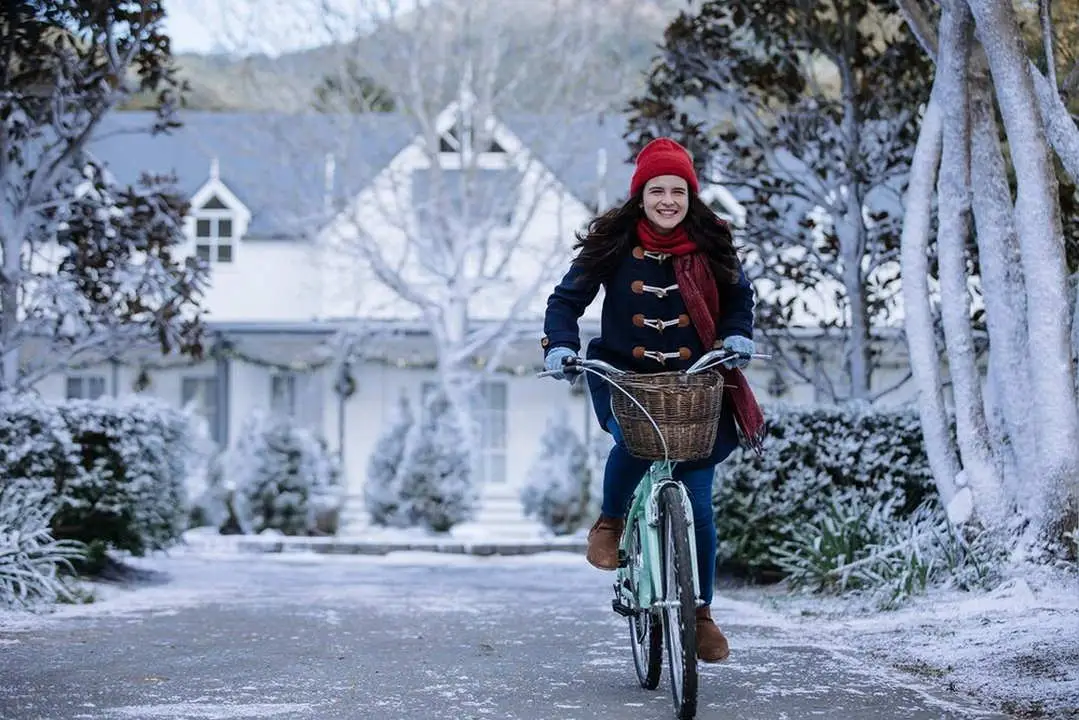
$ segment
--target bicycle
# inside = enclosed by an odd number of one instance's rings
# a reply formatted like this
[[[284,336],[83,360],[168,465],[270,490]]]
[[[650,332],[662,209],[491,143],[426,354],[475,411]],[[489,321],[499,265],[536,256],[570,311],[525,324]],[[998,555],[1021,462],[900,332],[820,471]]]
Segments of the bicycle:
[[[666,439],[659,425],[644,406],[612,378],[628,373],[603,361],[569,357],[562,372],[584,372],[596,375],[627,396],[647,417],[662,443],[664,458],[653,462],[633,493],[620,542],[619,563],[615,578],[612,610],[628,619],[632,652],[638,680],[642,688],[655,690],[660,684],[663,649],[665,645],[671,678],[671,691],[677,717],[686,720],[696,716],[698,681],[696,627],[696,608],[702,605],[692,511],[689,495],[684,486],[672,477],[677,460],[671,460]],[[714,350],[705,354],[684,373],[688,375],[708,370],[739,355],[722,350]],[[537,377],[549,377],[558,371],[544,371]],[[751,358],[770,359],[770,355],[754,354]]]

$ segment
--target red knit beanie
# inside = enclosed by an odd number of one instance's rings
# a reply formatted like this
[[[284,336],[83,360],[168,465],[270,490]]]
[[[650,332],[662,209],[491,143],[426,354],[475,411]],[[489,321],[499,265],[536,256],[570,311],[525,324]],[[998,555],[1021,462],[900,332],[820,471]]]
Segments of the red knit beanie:
[[[636,167],[631,180],[630,193],[634,197],[650,179],[663,175],[673,175],[683,178],[695,194],[699,192],[699,184],[690,155],[684,147],[670,138],[662,137],[651,141],[641,150],[636,159]]]

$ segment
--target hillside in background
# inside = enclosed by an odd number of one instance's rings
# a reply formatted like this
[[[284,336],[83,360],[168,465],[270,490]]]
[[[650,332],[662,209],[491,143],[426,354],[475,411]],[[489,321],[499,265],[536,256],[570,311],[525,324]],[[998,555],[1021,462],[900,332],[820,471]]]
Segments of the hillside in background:
[[[271,57],[264,55],[245,56],[182,54],[176,56],[181,75],[190,85],[185,104],[188,109],[215,111],[262,111],[303,112],[311,109],[317,87],[328,76],[339,74],[347,57],[392,92],[396,77],[408,77],[404,68],[387,67],[386,58],[394,54],[388,44],[396,42],[392,29],[384,27],[350,44],[332,45]],[[669,21],[692,4],[683,0],[613,0],[614,8],[623,10],[606,14],[589,50],[589,56],[581,59],[577,72],[582,78],[587,74],[592,93],[609,94],[613,106],[620,106],[641,84]],[[542,91],[551,70],[535,60],[535,54],[528,49],[540,26],[550,20],[550,3],[545,0],[504,0],[514,19],[505,39],[510,49],[502,63],[508,68],[524,68],[524,78],[514,86],[512,104],[519,110],[552,110]],[[439,96],[429,99],[438,105],[451,99],[459,68],[448,67],[430,70],[447,72]],[[562,107],[573,107],[580,99],[570,92],[558,100]],[[149,107],[151,98],[139,97],[129,105],[129,109]],[[461,38],[448,37],[439,39],[451,45]],[[624,78],[628,75],[636,85],[626,86]],[[447,26],[447,36],[455,31]]]

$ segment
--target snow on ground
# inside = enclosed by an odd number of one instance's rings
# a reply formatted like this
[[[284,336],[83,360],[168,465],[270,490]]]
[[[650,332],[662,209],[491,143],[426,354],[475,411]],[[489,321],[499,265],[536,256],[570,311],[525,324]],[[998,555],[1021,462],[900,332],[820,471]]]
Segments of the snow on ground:
[[[179,548],[145,557],[123,557],[123,563],[148,575],[143,581],[136,583],[84,581],[81,586],[92,594],[93,602],[77,604],[60,603],[36,613],[0,609],[0,630],[23,631],[76,617],[127,615],[146,612],[165,614],[210,603],[246,602],[253,597],[249,577],[237,569],[237,563],[260,563],[270,572],[281,575],[281,586],[291,586],[289,579],[294,567],[324,566],[331,571],[334,566],[420,566],[443,567],[454,565],[482,567],[527,567],[537,562],[580,566],[582,559],[578,553],[552,551],[536,555],[484,556],[428,551],[402,551],[379,555],[335,555],[308,551],[256,554],[237,553],[225,544],[215,549]],[[343,590],[353,597],[365,593],[365,587],[351,585]]]
[[[989,592],[934,591],[893,612],[878,612],[866,601],[856,597],[838,598],[788,593],[780,586],[720,590],[724,595],[777,612],[818,639],[834,638],[835,642],[863,649],[885,664],[939,683],[940,687],[977,697],[996,709],[1022,717],[1079,718],[1079,577],[1045,572],[1023,578],[1013,578]]]
[[[855,597],[835,598],[786,593],[781,586],[720,588],[716,603],[727,617],[737,617],[739,622],[779,628],[786,633],[804,633],[812,643],[865,650],[887,671],[912,674],[929,683],[980,699],[990,707],[1023,717],[1079,718],[1079,578],[1045,573],[1010,580],[989,593],[935,592],[893,612],[876,612],[867,601]],[[236,569],[236,562],[257,562],[281,573],[283,584],[293,568],[320,563],[330,570],[335,566],[456,565],[529,567],[539,563],[580,567],[583,561],[578,552],[546,552],[535,555],[478,557],[469,555],[411,551],[369,556],[320,554],[307,551],[243,556],[226,547],[190,546],[162,555],[126,560],[141,570],[167,572],[169,581],[128,586],[93,582],[94,604],[61,605],[42,615],[0,611],[0,630],[26,630],[83,615],[122,615],[141,612],[168,613],[209,602],[227,603],[250,597],[250,586]],[[411,533],[392,533],[397,540],[406,539]],[[349,587],[349,593],[365,592],[362,587]]]

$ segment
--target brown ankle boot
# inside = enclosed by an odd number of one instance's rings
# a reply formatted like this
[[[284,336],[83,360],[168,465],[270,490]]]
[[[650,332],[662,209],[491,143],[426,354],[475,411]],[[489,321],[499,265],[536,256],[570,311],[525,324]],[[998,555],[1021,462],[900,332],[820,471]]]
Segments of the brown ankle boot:
[[[588,543],[586,557],[589,563],[595,567],[605,570],[616,570],[618,566],[618,551],[620,538],[624,525],[624,519],[607,517],[601,514],[592,527],[588,535]]]
[[[727,639],[712,619],[709,606],[698,607],[696,614],[697,654],[700,660],[706,662],[717,662],[727,659],[730,653]]]

